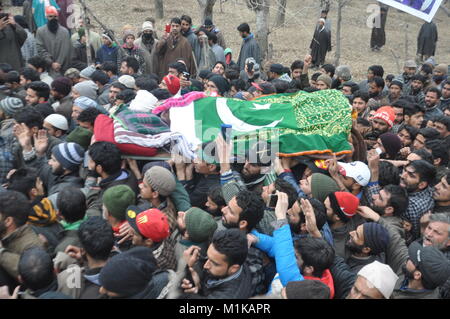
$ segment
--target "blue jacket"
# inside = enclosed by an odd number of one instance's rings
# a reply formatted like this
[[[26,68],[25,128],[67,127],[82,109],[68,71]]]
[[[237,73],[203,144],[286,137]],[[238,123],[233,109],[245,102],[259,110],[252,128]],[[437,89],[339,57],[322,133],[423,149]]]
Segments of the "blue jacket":
[[[117,63],[118,57],[118,52],[119,48],[116,44],[111,47],[105,46],[107,45],[103,45],[97,50],[96,55],[96,63],[101,64],[102,64],[107,61],[115,63]]]
[[[252,234],[256,236],[260,240],[256,246],[257,248],[267,253],[269,257],[275,258],[277,272],[279,274],[282,285],[285,286],[291,281],[300,281],[305,279],[300,272],[296,259],[292,237],[289,225],[286,224],[275,230],[272,237],[262,234],[261,234],[254,230]]]

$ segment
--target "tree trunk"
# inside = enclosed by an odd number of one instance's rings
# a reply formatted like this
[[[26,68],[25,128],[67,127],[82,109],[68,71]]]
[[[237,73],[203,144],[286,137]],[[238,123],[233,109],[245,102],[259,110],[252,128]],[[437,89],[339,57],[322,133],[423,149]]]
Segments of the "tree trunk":
[[[269,32],[268,28],[269,22],[269,18],[270,0],[247,0],[247,6],[251,9],[255,11],[256,15],[256,32],[255,37],[260,47],[261,51],[261,60],[265,60],[267,56],[268,50],[268,38]]]
[[[207,19],[211,19],[212,22],[213,20],[213,8],[216,2],[216,0],[197,0],[198,3],[200,7],[202,14],[202,21],[201,19],[202,25],[206,18]]]
[[[156,18],[159,19],[160,19],[164,18],[164,9],[163,0],[154,0],[154,5],[156,14]]]
[[[276,9],[277,11],[275,23],[275,27],[277,27],[282,26],[285,22],[286,8],[287,4],[287,0],[278,0],[277,3],[277,7]]]
[[[338,18],[337,22],[336,41],[335,64],[336,67],[339,66],[341,54],[341,33],[342,13],[342,9],[352,0],[337,0],[338,2]]]
[[[335,67],[339,66],[341,51],[341,33],[342,13],[342,9],[343,7],[342,0],[338,0],[338,18],[337,23],[336,40],[336,44],[335,61],[334,63]]]
[[[409,28],[409,24],[407,23],[405,27],[405,60],[408,60],[409,58],[409,40],[408,36]]]

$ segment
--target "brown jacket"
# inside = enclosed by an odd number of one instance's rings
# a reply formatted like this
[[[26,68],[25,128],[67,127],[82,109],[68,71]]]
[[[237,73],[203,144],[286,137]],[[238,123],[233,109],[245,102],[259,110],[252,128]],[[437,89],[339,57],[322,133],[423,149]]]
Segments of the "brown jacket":
[[[13,278],[17,278],[18,274],[18,265],[21,254],[27,249],[33,247],[42,247],[43,245],[38,236],[37,236],[29,225],[23,225],[10,234],[6,237],[2,239],[2,244],[4,248],[0,253],[0,266],[10,274]]]
[[[196,69],[194,57],[193,53],[192,48],[189,42],[185,37],[180,34],[177,41],[176,45],[174,47],[174,39],[172,35],[169,36],[167,40],[163,39],[159,40],[156,46],[156,54],[159,61],[158,70],[158,74],[160,78],[161,78],[168,74],[168,65],[172,63],[176,62],[177,59],[182,58],[186,61],[187,69],[193,78],[196,74]]]

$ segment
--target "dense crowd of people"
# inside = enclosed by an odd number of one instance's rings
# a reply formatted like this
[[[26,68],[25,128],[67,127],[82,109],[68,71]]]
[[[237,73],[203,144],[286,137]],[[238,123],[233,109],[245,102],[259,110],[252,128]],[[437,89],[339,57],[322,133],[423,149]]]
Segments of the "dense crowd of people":
[[[236,27],[243,41],[238,56],[227,45],[223,34],[209,18],[196,28],[188,15],[171,19],[164,32],[156,33],[154,19],[146,19],[137,34],[131,25],[124,26],[120,37],[107,29],[100,35],[88,25],[69,30],[57,1],[25,1],[23,17],[0,12],[0,255],[0,298],[47,299],[85,299],[108,298],[139,299],[226,299],[230,298],[317,299],[450,299],[450,82],[447,63],[437,64],[434,56],[425,56],[425,61],[405,60],[403,74],[386,74],[382,65],[369,65],[366,80],[356,81],[349,66],[325,64],[325,56],[331,47],[330,26],[324,11],[311,41],[311,53],[287,66],[277,63],[263,64],[261,50],[247,22]],[[307,156],[279,157],[268,147],[251,147],[243,161],[236,162],[228,140],[220,135],[213,141],[199,145],[193,161],[174,156],[161,160],[170,150],[168,140],[153,148],[107,140],[105,133],[114,121],[126,123],[131,135],[122,138],[136,141],[142,134],[162,140],[164,133],[171,135],[169,111],[155,115],[151,112],[169,98],[181,98],[190,92],[204,92],[208,96],[254,101],[264,96],[302,92],[311,93],[323,90],[340,90],[352,107],[352,128],[348,135],[351,154],[322,157]]]

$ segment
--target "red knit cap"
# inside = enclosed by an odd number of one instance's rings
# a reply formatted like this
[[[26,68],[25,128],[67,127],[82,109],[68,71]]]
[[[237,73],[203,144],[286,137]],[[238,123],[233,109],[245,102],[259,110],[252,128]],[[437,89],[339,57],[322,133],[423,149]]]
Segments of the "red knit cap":
[[[353,217],[357,213],[357,209],[359,205],[359,198],[354,195],[348,192],[334,192],[329,195],[331,205],[336,214],[342,219],[346,221]]]
[[[390,128],[393,126],[395,118],[395,112],[392,107],[388,106],[384,106],[380,108],[379,108],[376,112],[372,118],[372,119],[379,118],[386,122],[389,126]]]
[[[169,74],[163,78],[163,80],[166,84],[168,88],[168,91],[173,95],[175,95],[180,89],[180,82],[179,78],[173,75]]]
[[[47,6],[45,9],[45,15],[48,16],[50,15],[59,16],[59,14],[57,10],[54,6]]]

